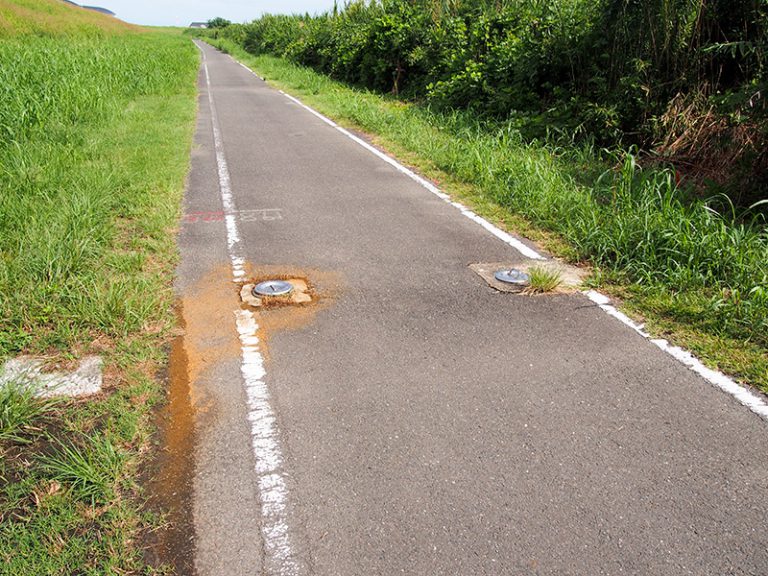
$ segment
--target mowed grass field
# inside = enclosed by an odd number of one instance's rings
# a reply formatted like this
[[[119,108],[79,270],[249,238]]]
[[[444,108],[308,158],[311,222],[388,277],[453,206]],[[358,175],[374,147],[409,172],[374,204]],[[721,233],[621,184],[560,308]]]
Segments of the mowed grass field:
[[[174,34],[146,31],[56,0],[0,0],[0,361],[25,353],[44,357],[53,366],[70,366],[87,354],[100,354],[104,360],[104,393],[85,400],[39,400],[20,387],[0,390],[0,574],[112,574],[147,573],[140,544],[143,531],[154,529],[162,520],[145,511],[137,478],[149,452],[152,407],[165,398],[157,376],[166,361],[166,345],[174,325],[172,281],[176,258],[175,235],[196,114],[197,51],[190,41]]]

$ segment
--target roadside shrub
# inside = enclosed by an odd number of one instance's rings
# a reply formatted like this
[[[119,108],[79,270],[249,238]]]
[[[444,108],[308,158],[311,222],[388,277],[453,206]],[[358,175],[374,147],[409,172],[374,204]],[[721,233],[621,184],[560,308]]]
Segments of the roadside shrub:
[[[593,140],[603,145],[632,144],[651,146],[665,139],[664,123],[658,121],[681,94],[707,87],[719,114],[730,122],[749,127],[755,142],[739,150],[739,172],[747,174],[746,180],[736,173],[734,179],[759,186],[759,174],[766,159],[760,144],[766,134],[766,57],[768,45],[768,2],[764,0],[563,0],[556,2],[537,0],[468,1],[464,0],[356,0],[322,15],[267,15],[249,24],[229,26],[205,33],[233,40],[253,54],[273,54],[313,68],[345,82],[426,102],[441,109],[462,108],[495,120],[517,119],[519,128],[531,139],[558,133]]]

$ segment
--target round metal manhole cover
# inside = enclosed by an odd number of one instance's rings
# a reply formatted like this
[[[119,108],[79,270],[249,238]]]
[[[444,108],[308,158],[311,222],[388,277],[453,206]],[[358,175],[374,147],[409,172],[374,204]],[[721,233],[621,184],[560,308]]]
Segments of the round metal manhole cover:
[[[495,272],[494,277],[498,280],[505,283],[521,286],[528,285],[530,282],[530,276],[526,273],[520,270],[512,268],[513,269],[506,269]]]
[[[277,280],[267,280],[259,283],[255,285],[252,291],[255,296],[282,296],[290,294],[293,290],[293,285],[287,281]]]

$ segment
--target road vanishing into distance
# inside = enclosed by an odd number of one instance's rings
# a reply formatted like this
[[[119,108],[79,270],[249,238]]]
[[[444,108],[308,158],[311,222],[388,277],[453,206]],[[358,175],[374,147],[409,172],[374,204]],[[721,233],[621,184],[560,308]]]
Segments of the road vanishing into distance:
[[[202,43],[199,120],[183,220],[177,286],[185,328],[183,362],[188,376],[193,434],[173,440],[191,452],[187,543],[195,561],[177,560],[183,571],[200,575],[330,576],[461,575],[767,575],[768,567],[768,423],[578,292],[531,297],[494,291],[469,265],[480,263],[524,264],[529,261],[511,242],[505,241],[301,104],[274,89],[227,56]],[[312,304],[249,307],[239,298],[242,284],[271,278],[306,280]]]

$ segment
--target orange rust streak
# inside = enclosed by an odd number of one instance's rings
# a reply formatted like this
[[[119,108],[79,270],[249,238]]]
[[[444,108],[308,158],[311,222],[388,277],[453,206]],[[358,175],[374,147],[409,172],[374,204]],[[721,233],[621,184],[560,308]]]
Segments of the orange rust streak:
[[[195,384],[208,369],[223,361],[239,357],[240,347],[234,320],[234,311],[238,309],[239,303],[235,291],[236,285],[232,283],[229,266],[222,266],[207,274],[183,296],[185,328],[184,346],[187,354],[187,368],[189,375],[193,405],[198,409],[205,409],[206,399],[202,397],[202,392]]]
[[[223,361],[241,357],[241,348],[235,324],[234,312],[243,305],[239,298],[240,285],[232,282],[230,266],[222,265],[207,274],[185,293],[177,307],[180,335],[173,341],[170,357],[168,401],[160,416],[162,448],[158,458],[158,472],[150,484],[150,493],[161,509],[168,513],[169,524],[166,530],[158,533],[156,546],[164,559],[172,564],[178,573],[186,573],[192,569],[193,547],[190,536],[193,532],[192,501],[196,436],[216,414],[215,398],[205,393],[203,384],[206,372]],[[311,303],[255,311],[261,354],[268,360],[267,345],[270,335],[279,331],[300,329],[311,323],[317,313],[329,305],[339,295],[341,283],[337,275],[316,270],[302,270],[271,267],[254,268],[248,265],[252,278],[300,278],[306,280],[313,299]]]
[[[167,403],[160,415],[160,437],[162,442],[157,461],[157,473],[150,483],[151,498],[167,515],[169,522],[167,527],[156,535],[157,541],[154,545],[164,562],[172,564],[176,573],[182,574],[193,573],[193,540],[190,536],[194,531],[193,509],[193,486],[196,437],[201,425],[200,414],[210,417],[216,413],[210,399],[203,398],[200,383],[207,369],[223,359],[238,357],[240,353],[239,343],[235,329],[233,313],[239,304],[232,294],[229,266],[222,266],[212,271],[199,281],[177,304],[179,335],[173,340],[169,362],[169,384]]]
[[[169,382],[168,399],[159,416],[159,424],[162,447],[157,460],[157,473],[149,483],[151,498],[167,515],[168,525],[156,534],[157,540],[153,546],[160,554],[164,562],[172,563],[176,573],[192,573],[193,544],[189,536],[193,529],[192,506],[192,481],[194,470],[195,417],[190,399],[187,355],[183,343],[183,336],[176,336],[171,345],[168,378]],[[183,312],[179,304],[177,311],[180,327],[184,326]]]

